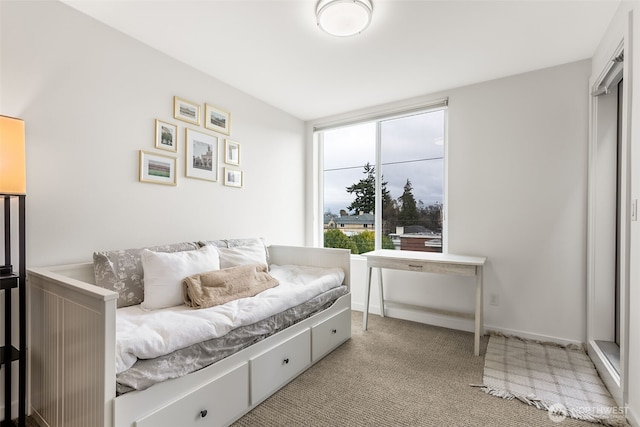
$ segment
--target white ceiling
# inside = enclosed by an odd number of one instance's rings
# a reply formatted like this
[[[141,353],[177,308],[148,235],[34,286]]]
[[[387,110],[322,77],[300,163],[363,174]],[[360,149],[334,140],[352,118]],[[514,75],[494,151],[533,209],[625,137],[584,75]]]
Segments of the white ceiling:
[[[374,0],[373,23],[361,35],[349,38],[331,37],[315,27],[315,0],[62,0],[67,4],[173,57],[303,120],[310,120],[560,64],[590,58],[620,2],[616,0],[532,0],[473,1]]]

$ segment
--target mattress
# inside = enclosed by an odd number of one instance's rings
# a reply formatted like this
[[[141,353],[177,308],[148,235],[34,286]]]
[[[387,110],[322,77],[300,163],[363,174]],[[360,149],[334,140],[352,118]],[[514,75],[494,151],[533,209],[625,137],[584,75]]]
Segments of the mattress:
[[[279,281],[279,285],[248,298],[239,298],[221,305],[203,309],[196,309],[182,305],[155,310],[146,310],[139,305],[118,309],[116,314],[115,373],[119,374],[132,367],[139,359],[153,359],[210,339],[219,338],[237,328],[250,325],[305,302],[343,283],[344,273],[341,268],[326,268],[289,265],[283,266],[271,265],[269,273]]]
[[[156,383],[180,377],[196,371],[214,363],[328,308],[339,298],[349,292],[347,286],[339,286],[330,289],[302,303],[254,323],[236,328],[222,336],[197,343],[162,356],[150,359],[139,359],[128,369],[116,375],[116,388],[117,396],[135,390],[143,390]]]

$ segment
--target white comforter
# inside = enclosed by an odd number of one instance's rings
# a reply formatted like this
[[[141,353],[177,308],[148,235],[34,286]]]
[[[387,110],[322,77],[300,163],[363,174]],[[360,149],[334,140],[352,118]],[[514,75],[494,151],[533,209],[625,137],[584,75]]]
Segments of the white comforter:
[[[116,317],[116,373],[122,372],[133,366],[137,359],[148,359],[158,357],[206,340],[220,337],[238,327],[249,325],[300,304],[328,290],[341,285],[344,278],[344,271],[339,268],[325,268],[271,265],[269,273],[279,281],[279,285],[250,298],[239,299],[222,305],[206,309],[193,309],[183,305],[154,311],[143,311],[139,305],[118,309]]]

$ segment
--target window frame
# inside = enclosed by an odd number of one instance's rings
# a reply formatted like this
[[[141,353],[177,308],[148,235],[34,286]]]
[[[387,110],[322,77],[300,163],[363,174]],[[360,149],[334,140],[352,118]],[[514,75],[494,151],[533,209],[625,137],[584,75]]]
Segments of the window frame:
[[[443,124],[444,141],[443,184],[442,231],[442,253],[448,253],[448,161],[449,157],[448,138],[448,97],[430,102],[410,107],[385,111],[354,117],[349,117],[336,121],[317,125],[312,127],[312,133],[315,149],[316,180],[315,191],[316,218],[324,218],[324,147],[323,132],[329,130],[352,126],[359,124],[375,122],[376,129],[375,142],[375,217],[374,221],[375,243],[375,249],[379,250],[382,246],[382,228],[381,155],[382,146],[381,135],[382,121],[397,119],[442,110],[444,114]],[[314,228],[314,241],[318,247],[324,247],[324,221],[318,221]]]

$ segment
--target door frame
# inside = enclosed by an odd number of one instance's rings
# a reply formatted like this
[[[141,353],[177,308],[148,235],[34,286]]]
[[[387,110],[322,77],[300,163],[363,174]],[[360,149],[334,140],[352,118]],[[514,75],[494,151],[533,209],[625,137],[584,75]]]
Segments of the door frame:
[[[619,195],[620,199],[620,211],[618,215],[620,230],[618,262],[615,266],[615,254],[608,255],[601,250],[601,245],[611,244],[602,236],[607,234],[601,228],[610,225],[611,218],[606,218],[607,214],[601,207],[606,191],[599,187],[602,177],[610,173],[603,164],[603,155],[599,150],[599,143],[605,141],[599,133],[599,122],[611,115],[611,104],[596,96],[590,96],[589,137],[587,251],[587,350],[601,377],[618,405],[623,406],[627,400],[628,388],[627,380],[629,329],[629,261],[630,239],[630,209],[631,205],[630,186],[631,181],[630,125],[630,111],[628,107],[631,84],[623,84],[621,117],[622,121],[620,140],[620,158],[618,174],[620,179]],[[611,302],[603,297],[615,285],[603,283],[602,276],[606,277],[613,267],[618,269],[620,288],[620,373],[615,369],[598,345],[595,340],[614,341],[613,316],[603,322],[603,317],[614,308],[605,306]],[[598,74],[593,74],[590,83],[591,93],[596,92],[615,64],[614,59],[624,52],[627,31],[615,49],[611,51],[610,59]],[[623,68],[623,81],[630,82],[628,61],[626,57]]]

